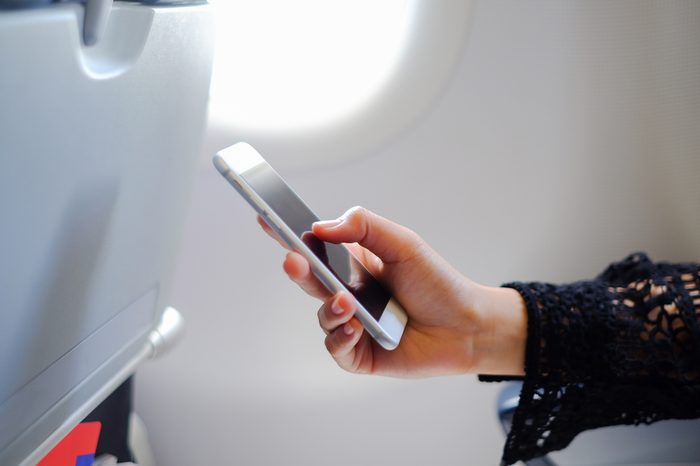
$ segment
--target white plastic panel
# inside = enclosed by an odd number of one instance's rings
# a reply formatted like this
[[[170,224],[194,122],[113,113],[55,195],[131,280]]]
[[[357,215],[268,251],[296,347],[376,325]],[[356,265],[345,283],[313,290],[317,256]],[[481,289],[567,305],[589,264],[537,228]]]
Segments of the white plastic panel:
[[[45,433],[65,421],[71,410],[36,422],[38,415],[58,406],[83,406],[91,392],[65,394],[89,375],[95,388],[107,382],[121,366],[102,367],[103,363],[128,346],[133,356],[146,340],[146,330],[152,326],[156,313],[167,305],[169,277],[203,131],[211,62],[211,20],[208,6],[154,7],[115,3],[101,41],[95,47],[85,48],[81,42],[83,10],[79,4],[67,4],[22,11],[0,11],[0,142],[0,338],[0,412],[22,410],[10,400],[24,399],[31,408],[21,420],[14,415],[0,416],[0,464],[15,464],[4,458],[20,458],[31,444],[39,445]],[[69,353],[74,362],[59,370],[52,364]],[[24,433],[21,453],[8,447],[13,438]],[[26,393],[41,380],[42,391],[34,397]],[[43,433],[32,438],[31,431]]]

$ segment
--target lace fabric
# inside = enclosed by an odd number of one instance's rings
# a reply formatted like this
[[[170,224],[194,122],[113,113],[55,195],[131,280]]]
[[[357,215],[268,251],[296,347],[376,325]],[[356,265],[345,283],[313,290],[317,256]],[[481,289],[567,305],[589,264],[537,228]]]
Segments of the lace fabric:
[[[528,335],[524,381],[519,404],[504,448],[503,463],[508,464],[541,456],[551,451],[565,448],[578,433],[588,429],[619,424],[646,424],[665,419],[684,419],[700,417],[700,265],[653,263],[644,253],[638,253],[608,267],[597,279],[562,285],[517,282],[503,285],[515,289],[523,296],[528,311]],[[482,377],[486,382],[500,378]]]

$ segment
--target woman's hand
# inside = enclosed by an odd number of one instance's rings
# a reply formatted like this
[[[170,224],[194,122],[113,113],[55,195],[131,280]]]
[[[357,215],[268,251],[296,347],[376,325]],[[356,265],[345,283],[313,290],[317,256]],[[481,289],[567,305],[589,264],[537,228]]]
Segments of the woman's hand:
[[[356,300],[348,291],[331,295],[313,274],[306,259],[296,252],[288,252],[283,269],[307,293],[324,301],[318,312],[319,323],[326,334],[326,347],[340,367],[351,372],[366,373],[405,377],[417,377],[474,372],[485,374],[523,375],[526,332],[525,306],[516,290],[481,286],[463,276],[434,251],[415,232],[360,207],[348,211],[337,220],[316,222],[311,231],[321,240],[332,243],[346,243],[353,253],[374,276],[385,285],[407,312],[408,322],[399,346],[394,351],[387,351],[373,340],[354,316]],[[278,237],[262,219],[257,219],[265,231],[279,241]]]

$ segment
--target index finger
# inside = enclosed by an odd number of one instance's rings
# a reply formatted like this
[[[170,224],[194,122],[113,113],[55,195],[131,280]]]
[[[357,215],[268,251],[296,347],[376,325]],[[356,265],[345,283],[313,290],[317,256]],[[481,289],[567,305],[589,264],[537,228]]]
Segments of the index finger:
[[[307,260],[301,254],[294,252],[290,252],[285,259],[283,267],[288,276],[304,290],[308,294],[313,297],[323,300],[327,299],[332,295],[313,273]]]
[[[291,250],[290,246],[284,241],[260,215],[257,215],[257,222],[268,235],[276,241],[284,248],[288,250]]]

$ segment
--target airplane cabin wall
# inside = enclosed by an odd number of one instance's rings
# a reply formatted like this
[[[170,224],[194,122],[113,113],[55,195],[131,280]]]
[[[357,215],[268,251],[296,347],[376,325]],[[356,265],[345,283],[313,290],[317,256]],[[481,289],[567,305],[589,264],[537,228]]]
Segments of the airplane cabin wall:
[[[609,263],[641,249],[657,260],[700,260],[700,2],[524,2],[505,0],[475,3],[473,22],[459,63],[442,93],[416,122],[382,144],[350,161],[294,168],[281,174],[322,217],[333,218],[356,203],[415,229],[457,268],[475,280],[494,286],[510,280],[571,281],[595,276]],[[478,383],[472,375],[421,380],[402,380],[346,374],[327,357],[315,314],[318,304],[289,282],[280,267],[285,253],[259,230],[252,211],[208,162],[216,149],[210,145],[203,152],[175,278],[173,303],[187,319],[186,339],[169,356],[143,368],[137,376],[136,409],[145,419],[159,464],[173,466],[201,464],[398,465],[497,464],[504,438],[496,417],[495,398],[500,385]]]

